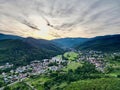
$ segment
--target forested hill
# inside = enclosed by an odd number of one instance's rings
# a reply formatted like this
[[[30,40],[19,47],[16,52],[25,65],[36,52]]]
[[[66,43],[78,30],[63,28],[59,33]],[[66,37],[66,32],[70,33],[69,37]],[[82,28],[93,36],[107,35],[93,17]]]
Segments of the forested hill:
[[[108,51],[106,52],[116,51],[120,51],[120,34],[116,34],[118,35],[113,35],[101,36],[89,39],[89,40],[83,43],[78,45],[76,48],[80,50],[92,50],[105,51],[105,52]]]
[[[38,40],[31,38],[32,39],[28,38],[26,38],[21,40],[19,39],[6,39],[0,40],[0,64],[6,63],[7,62],[12,63],[16,65],[23,65],[28,63],[33,60],[40,60],[45,58],[49,58],[53,56],[57,55],[63,52],[63,50],[53,44],[46,40]]]

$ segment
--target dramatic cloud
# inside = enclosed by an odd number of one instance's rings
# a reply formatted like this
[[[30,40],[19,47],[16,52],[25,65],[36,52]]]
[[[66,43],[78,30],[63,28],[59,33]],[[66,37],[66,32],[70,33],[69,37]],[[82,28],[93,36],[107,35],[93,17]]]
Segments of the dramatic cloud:
[[[91,37],[99,35],[114,34],[120,34],[120,0],[0,0],[0,33],[13,34],[22,36],[27,37],[32,36],[32,37],[49,39],[65,37]]]

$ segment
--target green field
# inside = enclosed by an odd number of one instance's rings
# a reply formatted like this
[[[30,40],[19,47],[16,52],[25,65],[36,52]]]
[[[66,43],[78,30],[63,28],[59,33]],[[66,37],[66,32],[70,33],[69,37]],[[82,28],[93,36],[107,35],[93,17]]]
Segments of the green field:
[[[66,58],[64,59],[72,60],[76,60],[78,57],[78,53],[74,52],[66,52],[63,56]]]
[[[51,79],[47,78],[49,77],[39,76],[32,76],[32,77],[25,80],[24,82],[28,83],[36,89],[39,90],[43,90],[44,86],[43,86],[45,82],[46,82]]]
[[[62,69],[65,71],[67,71],[71,69],[74,70],[80,66],[82,66],[82,64],[78,62],[73,61],[71,62],[64,68]]]

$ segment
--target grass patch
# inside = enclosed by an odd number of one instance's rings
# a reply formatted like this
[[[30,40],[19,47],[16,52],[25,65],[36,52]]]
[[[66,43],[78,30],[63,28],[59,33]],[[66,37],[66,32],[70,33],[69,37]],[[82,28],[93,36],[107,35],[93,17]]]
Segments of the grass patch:
[[[79,54],[74,52],[67,52],[63,55],[64,57],[65,58],[69,60],[76,60],[77,59]]]
[[[71,69],[74,70],[78,68],[80,66],[82,66],[82,64],[78,62],[73,61],[71,62],[67,65],[68,66],[62,69],[65,71],[67,71]]]
[[[27,79],[24,81],[28,83],[38,90],[44,90],[43,84],[47,81],[50,80],[48,77],[42,76],[38,76],[34,78],[31,78]]]

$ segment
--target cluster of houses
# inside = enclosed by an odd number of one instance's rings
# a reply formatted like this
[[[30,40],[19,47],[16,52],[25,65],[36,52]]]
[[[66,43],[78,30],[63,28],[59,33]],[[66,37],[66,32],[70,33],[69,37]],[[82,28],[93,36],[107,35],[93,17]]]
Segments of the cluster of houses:
[[[0,66],[0,69],[4,69],[13,67],[13,64],[6,63],[5,65]]]
[[[60,63],[62,63],[66,62],[66,60],[62,60],[62,58],[54,57],[51,59],[45,59],[41,61],[37,60],[33,61],[28,65],[24,66],[21,66],[15,69],[16,70],[12,70],[8,73],[4,73],[3,71],[2,75],[4,79],[4,82],[7,83],[11,83],[17,81],[22,80],[32,75],[37,75],[41,74],[46,73],[49,71],[55,71],[59,70],[64,66]],[[54,65],[49,65],[53,63],[56,63],[56,65],[52,64]]]
[[[82,60],[88,61],[89,62],[93,64],[94,64],[97,69],[98,70],[104,72],[105,66],[106,65],[104,61],[104,54],[100,51],[91,51],[93,50],[84,52],[79,51],[80,55],[79,61]]]
[[[20,81],[26,78],[27,77],[27,73],[23,74],[21,73],[17,74],[19,73],[13,74],[4,73],[3,71],[2,75],[5,83],[12,83],[16,81]]]

